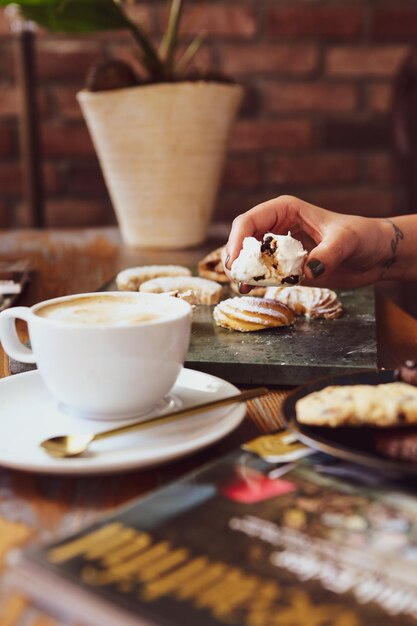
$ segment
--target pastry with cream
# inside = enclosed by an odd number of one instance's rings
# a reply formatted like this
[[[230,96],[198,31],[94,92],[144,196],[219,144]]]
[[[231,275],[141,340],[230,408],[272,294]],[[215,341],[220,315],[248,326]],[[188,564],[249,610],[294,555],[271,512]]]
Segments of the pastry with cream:
[[[145,282],[140,285],[139,291],[151,293],[167,293],[178,297],[186,292],[188,301],[193,304],[215,305],[219,302],[223,293],[223,286],[216,282],[205,278],[190,276],[177,276],[175,277],[167,276],[152,279]]]
[[[343,313],[343,307],[336,293],[332,290],[326,288],[302,286],[289,286],[267,287],[265,292],[264,297],[282,302],[288,306],[294,311],[296,315],[304,316],[308,319],[320,318],[329,319],[335,319],[340,317]]]
[[[119,290],[126,291],[138,291],[141,284],[151,279],[164,276],[191,276],[191,272],[190,269],[184,266],[176,265],[148,265],[144,266],[130,267],[119,272],[116,277],[116,284]]]
[[[246,237],[239,255],[232,264],[230,273],[234,281],[257,286],[271,286],[285,284],[295,285],[303,279],[303,267],[307,252],[298,240],[293,238],[290,232],[286,235],[276,235],[272,233],[266,233],[261,242],[254,237]]]
[[[211,252],[198,262],[198,266],[197,267],[199,276],[205,278],[221,283],[229,283],[230,281],[224,270],[222,259],[222,253],[225,247],[224,245]]]
[[[213,316],[217,325],[225,328],[242,332],[246,332],[255,331],[290,325],[294,323],[294,313],[284,304],[271,300],[249,296],[244,296],[240,297],[234,297],[222,301],[213,309]]]

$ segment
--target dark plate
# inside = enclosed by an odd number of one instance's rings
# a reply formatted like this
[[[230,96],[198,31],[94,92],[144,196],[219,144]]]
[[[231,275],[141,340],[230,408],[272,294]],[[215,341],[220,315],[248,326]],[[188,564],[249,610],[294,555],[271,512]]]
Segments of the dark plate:
[[[288,427],[296,433],[300,441],[317,450],[348,461],[378,469],[388,473],[407,475],[417,475],[417,462],[391,460],[378,452],[375,447],[374,438],[376,430],[380,433],[382,429],[367,427],[346,427],[334,428],[306,426],[297,422],[295,411],[296,402],[303,397],[315,391],[320,390],[329,385],[345,385],[366,384],[375,385],[394,381],[392,370],[378,371],[373,371],[323,378],[302,386],[289,395],[283,405],[283,411]],[[389,428],[383,431],[388,433]]]

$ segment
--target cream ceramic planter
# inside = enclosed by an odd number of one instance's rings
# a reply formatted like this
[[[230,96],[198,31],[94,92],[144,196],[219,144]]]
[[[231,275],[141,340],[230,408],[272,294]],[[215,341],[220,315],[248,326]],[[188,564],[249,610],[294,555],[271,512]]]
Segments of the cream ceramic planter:
[[[186,248],[202,243],[206,238],[222,173],[229,135],[243,92],[241,86],[201,81],[150,85],[103,92],[79,92],[77,96],[94,143],[119,224],[124,242],[128,245],[146,248]]]

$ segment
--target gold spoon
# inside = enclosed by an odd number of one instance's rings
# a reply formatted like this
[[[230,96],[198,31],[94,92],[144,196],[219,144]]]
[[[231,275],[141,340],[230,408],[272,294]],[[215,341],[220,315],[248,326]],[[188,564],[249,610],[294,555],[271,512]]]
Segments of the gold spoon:
[[[39,445],[50,455],[57,458],[62,458],[78,456],[84,453],[92,442],[98,440],[136,430],[145,429],[156,424],[169,423],[193,415],[202,411],[212,409],[230,404],[237,403],[267,394],[270,391],[264,387],[259,387],[231,396],[185,408],[157,417],[153,417],[140,422],[136,422],[125,425],[94,434],[80,434],[56,436],[42,441]]]

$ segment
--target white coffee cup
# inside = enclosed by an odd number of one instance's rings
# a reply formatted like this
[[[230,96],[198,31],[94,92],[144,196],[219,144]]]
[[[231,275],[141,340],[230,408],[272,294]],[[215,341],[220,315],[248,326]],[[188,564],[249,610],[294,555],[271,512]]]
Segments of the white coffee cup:
[[[36,363],[43,381],[65,411],[82,417],[94,419],[125,419],[150,413],[173,387],[183,365],[189,344],[192,308],[187,302],[167,295],[119,292],[106,292],[71,295],[41,302],[32,307],[14,307],[0,312],[0,339],[6,352],[14,359],[28,363]],[[25,320],[28,324],[31,349],[22,344],[16,332],[16,319]]]

